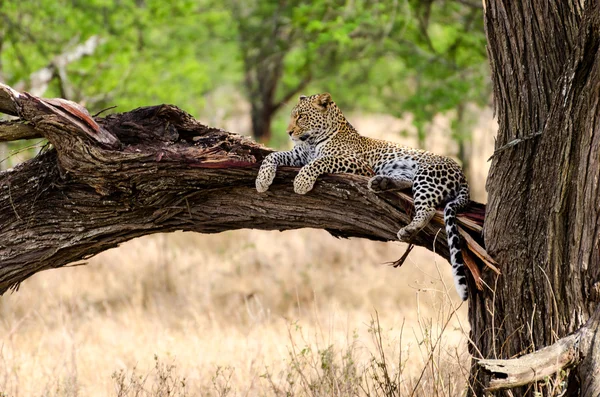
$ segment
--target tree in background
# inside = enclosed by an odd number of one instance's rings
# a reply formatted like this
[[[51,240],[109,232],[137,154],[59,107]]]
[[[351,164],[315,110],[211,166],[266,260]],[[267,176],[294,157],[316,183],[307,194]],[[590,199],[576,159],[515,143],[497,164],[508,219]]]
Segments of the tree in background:
[[[410,114],[416,127],[419,145],[423,146],[431,120],[439,113],[447,113],[453,120],[453,136],[459,144],[459,156],[465,164],[469,156],[465,144],[470,138],[466,103],[484,104],[489,100],[488,69],[485,60],[482,6],[469,1],[331,0],[307,1],[178,0],[170,2],[155,0],[90,1],[66,0],[4,0],[0,4],[0,77],[6,83],[28,91],[34,89],[36,72],[49,69],[46,96],[59,96],[79,101],[94,112],[117,104],[119,112],[150,103],[172,103],[195,112],[204,107],[206,95],[220,90],[229,100],[219,100],[219,107],[231,107],[236,93],[244,93],[251,108],[252,131],[256,139],[273,144],[284,136],[285,113],[276,113],[300,93],[332,91],[343,108],[391,114],[400,117]],[[55,67],[57,57],[88,41],[92,37],[99,39],[93,50],[59,68]],[[278,126],[276,135],[271,134],[274,119]]]
[[[275,2],[235,0],[229,1],[237,29],[237,38],[244,67],[244,86],[251,108],[252,130],[256,139],[267,143],[271,138],[271,123],[276,112],[304,89],[312,80],[317,85],[335,76],[339,64],[361,58],[368,47],[377,45],[393,26],[398,7],[396,2],[376,2],[361,0],[349,2],[345,0],[324,0],[310,3],[300,0]]]
[[[424,147],[427,126],[437,114],[454,110],[454,137],[464,153],[463,143],[470,138],[465,121],[465,105],[469,103],[484,104],[490,100],[483,25],[482,5],[466,2],[431,1],[423,2],[325,0],[310,3],[299,1],[276,2],[229,0],[237,30],[237,37],[244,66],[244,83],[248,101],[251,105],[253,135],[265,143],[271,139],[271,126],[274,115],[288,101],[308,86],[311,91],[334,90],[337,99],[344,108],[388,113],[400,117],[411,113],[418,132],[418,142]],[[467,155],[460,155],[464,162]]]

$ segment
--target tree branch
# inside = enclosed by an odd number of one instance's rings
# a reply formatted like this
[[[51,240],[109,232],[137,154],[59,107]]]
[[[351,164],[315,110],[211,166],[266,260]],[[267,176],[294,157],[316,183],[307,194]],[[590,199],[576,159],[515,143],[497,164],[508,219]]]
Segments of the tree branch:
[[[28,139],[41,138],[42,134],[37,131],[31,124],[24,122],[20,120],[16,120],[4,121],[0,120],[0,142],[13,141],[17,140]]]
[[[293,96],[297,94],[308,85],[312,79],[312,75],[310,71],[308,71],[306,76],[294,87],[289,90],[282,98],[280,101],[273,105],[273,112],[277,111],[289,101]]]
[[[523,386],[539,381],[560,371],[582,363],[580,371],[584,374],[592,374],[597,373],[600,361],[600,336],[598,332],[600,321],[600,305],[584,326],[577,332],[561,339],[555,343],[542,349],[515,359],[486,359],[478,361],[478,365],[492,376],[487,391],[493,391]],[[600,378],[593,376],[583,377],[582,397],[598,396],[600,392]]]
[[[29,82],[20,82],[15,85],[16,89],[23,90],[27,84],[28,91],[37,96],[43,95],[46,91],[51,80],[58,74],[61,79],[61,88],[65,91],[66,83],[66,66],[86,56],[92,55],[98,46],[103,43],[103,39],[96,35],[89,38],[84,42],[66,50],[62,53],[54,57],[48,66],[36,71],[30,75]],[[71,89],[66,89],[68,92]]]
[[[18,116],[17,106],[16,108],[15,98],[18,98],[21,94],[11,88],[1,83],[0,83],[0,112],[13,116]]]
[[[247,138],[203,125],[178,108],[168,105],[140,108],[127,113],[110,115],[105,118],[91,118],[85,109],[69,101],[41,99],[0,85],[0,97],[9,95],[20,118],[30,122],[54,147],[9,171],[0,173],[0,276],[0,294],[39,271],[62,266],[91,256],[133,238],[154,233],[180,230],[212,233],[243,228],[270,230],[285,230],[310,227],[325,229],[337,237],[359,237],[375,240],[396,241],[396,232],[411,219],[412,199],[406,194],[389,193],[377,195],[367,190],[365,177],[343,174],[322,176],[313,191],[306,195],[295,195],[292,182],[298,169],[281,168],[273,186],[264,195],[256,192],[254,182],[260,162],[271,151]],[[443,225],[443,214],[439,211],[431,224],[415,237],[414,242],[448,258],[448,251]],[[459,218],[459,224],[480,246],[484,206],[473,203]],[[467,241],[465,250],[474,251]]]

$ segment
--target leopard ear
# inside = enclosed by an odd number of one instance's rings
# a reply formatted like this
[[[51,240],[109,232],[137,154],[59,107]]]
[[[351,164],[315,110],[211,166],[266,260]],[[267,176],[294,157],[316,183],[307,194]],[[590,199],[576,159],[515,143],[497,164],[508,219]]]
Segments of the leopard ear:
[[[299,100],[304,100],[308,98],[306,95],[300,95],[299,98]]]
[[[330,94],[328,93],[324,93],[319,95],[315,98],[315,105],[323,110],[326,110],[332,102],[332,98]]]

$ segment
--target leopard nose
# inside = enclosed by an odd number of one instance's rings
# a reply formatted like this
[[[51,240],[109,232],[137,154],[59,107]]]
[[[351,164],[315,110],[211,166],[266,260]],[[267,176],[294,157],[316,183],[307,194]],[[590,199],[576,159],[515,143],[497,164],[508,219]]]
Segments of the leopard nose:
[[[290,137],[291,136],[293,132],[294,131],[290,129],[290,130],[287,131],[287,133]]]

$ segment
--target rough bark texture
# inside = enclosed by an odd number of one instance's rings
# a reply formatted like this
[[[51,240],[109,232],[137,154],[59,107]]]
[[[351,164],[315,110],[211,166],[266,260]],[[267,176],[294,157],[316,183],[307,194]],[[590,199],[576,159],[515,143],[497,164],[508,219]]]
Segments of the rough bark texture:
[[[592,302],[594,284],[600,280],[600,107],[600,7],[598,1],[489,0],[485,3],[485,22],[499,128],[495,154],[487,183],[488,201],[484,233],[487,250],[501,266],[503,276],[497,279],[484,274],[486,283],[496,289],[479,295],[470,304],[470,315],[474,356],[486,358],[510,358],[548,345],[580,328],[592,314],[596,304]],[[586,382],[600,382],[597,366],[582,366],[568,377],[568,395],[598,395],[589,391],[600,387],[582,386]],[[489,379],[486,374],[474,372],[475,394],[480,395]],[[533,393],[532,388],[513,391],[514,395]]]
[[[0,121],[0,129],[2,130],[2,134],[0,137],[0,142],[5,142],[26,139],[42,138],[41,134],[31,125],[27,123],[20,121]]]
[[[309,227],[322,228],[339,237],[359,237],[377,240],[395,240],[398,229],[408,223],[412,207],[411,198],[404,194],[375,195],[366,189],[366,177],[347,175],[332,175],[321,178],[314,191],[304,196],[293,193],[292,181],[297,171],[290,168],[280,170],[272,188],[265,194],[256,193],[254,182],[260,161],[271,151],[246,138],[217,129],[206,127],[178,108],[166,105],[137,109],[131,112],[93,119],[86,110],[69,101],[43,99],[20,93],[0,84],[0,110],[17,115],[32,125],[39,134],[47,138],[53,146],[36,158],[0,174],[0,294],[41,270],[59,267],[91,256],[135,237],[153,233],[180,230],[212,233],[241,228],[280,230]],[[486,254],[480,246],[484,206],[474,203],[459,218],[462,233],[466,236],[465,252],[482,264]],[[444,257],[448,255],[441,213],[415,239],[415,243],[436,251]],[[0,142],[3,134],[13,134],[0,124]]]

